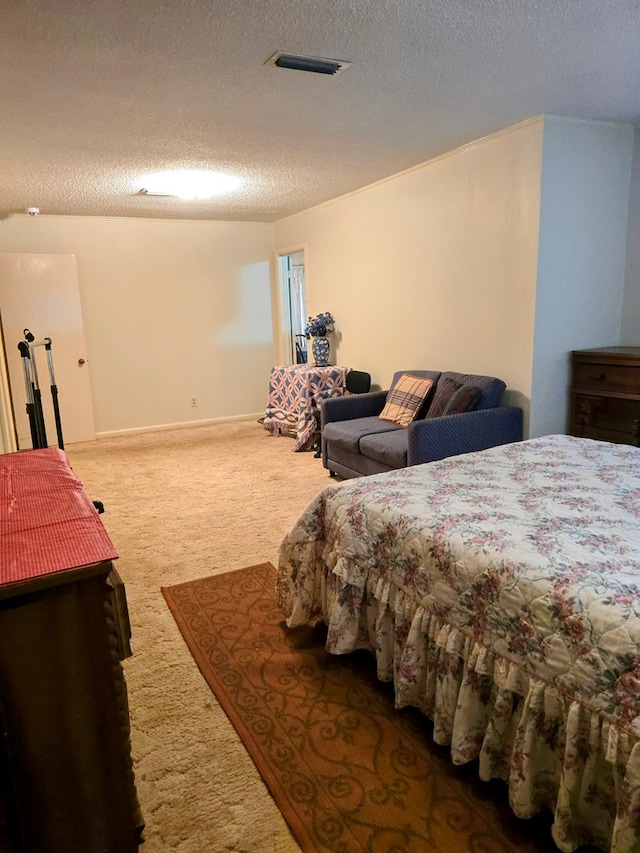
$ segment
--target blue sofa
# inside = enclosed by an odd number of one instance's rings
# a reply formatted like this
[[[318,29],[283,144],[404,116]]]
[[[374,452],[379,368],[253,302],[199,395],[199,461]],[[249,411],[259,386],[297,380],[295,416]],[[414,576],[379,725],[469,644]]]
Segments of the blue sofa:
[[[384,472],[521,440],[523,419],[521,408],[501,405],[506,383],[494,377],[435,371],[408,370],[395,372],[392,384],[404,373],[434,379],[435,386],[429,400],[433,399],[438,383],[447,378],[462,385],[471,385],[480,389],[480,394],[472,411],[425,419],[425,411],[406,428],[378,418],[384,407],[388,390],[328,399],[321,402],[321,439],[323,464],[330,474],[348,478]]]

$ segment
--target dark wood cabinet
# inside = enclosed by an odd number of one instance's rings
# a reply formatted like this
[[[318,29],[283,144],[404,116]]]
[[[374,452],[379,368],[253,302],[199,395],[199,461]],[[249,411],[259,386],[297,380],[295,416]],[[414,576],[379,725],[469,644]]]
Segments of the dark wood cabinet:
[[[143,823],[137,800],[130,746],[130,729],[127,693],[121,659],[129,653],[129,628],[124,587],[111,561],[117,556],[92,505],[59,451],[38,450],[0,456],[0,827],[0,849],[16,853],[136,853],[141,842]]]
[[[618,443],[638,445],[638,438],[640,419],[640,347],[613,347],[573,351],[571,357],[570,419],[569,430],[571,435]]]

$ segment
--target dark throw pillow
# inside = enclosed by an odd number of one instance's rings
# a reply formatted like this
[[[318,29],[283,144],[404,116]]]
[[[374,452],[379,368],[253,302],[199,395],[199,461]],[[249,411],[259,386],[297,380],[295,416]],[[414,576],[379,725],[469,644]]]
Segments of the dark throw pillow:
[[[471,411],[480,396],[481,389],[474,386],[461,385],[448,378],[443,380],[437,385],[434,397],[428,410],[426,417],[431,418]]]

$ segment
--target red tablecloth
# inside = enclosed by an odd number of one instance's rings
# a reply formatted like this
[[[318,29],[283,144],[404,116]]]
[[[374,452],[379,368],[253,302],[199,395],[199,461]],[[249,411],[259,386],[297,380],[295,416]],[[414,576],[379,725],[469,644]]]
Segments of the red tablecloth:
[[[93,504],[81,483],[70,468],[66,454],[57,448],[47,448],[0,455],[0,584],[10,583],[51,573],[112,560],[118,556]]]
[[[274,367],[270,373],[268,402],[263,423],[264,429],[277,436],[286,431],[293,431],[296,435],[295,451],[307,449],[312,443],[316,424],[314,410],[324,398],[344,395],[346,374],[349,368],[331,365],[324,366],[305,364],[298,364],[289,366]]]

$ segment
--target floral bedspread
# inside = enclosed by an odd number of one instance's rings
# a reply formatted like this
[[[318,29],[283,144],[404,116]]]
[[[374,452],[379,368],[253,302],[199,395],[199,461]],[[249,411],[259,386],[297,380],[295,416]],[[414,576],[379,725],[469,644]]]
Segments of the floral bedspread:
[[[640,849],[640,449],[565,436],[550,436],[329,486],[310,504],[281,545],[276,597],[291,627],[320,617],[329,624],[327,650],[340,655],[365,646],[376,654],[379,678],[394,681],[397,706],[416,705],[434,720],[434,739],[451,745],[453,760],[460,763],[479,758],[481,778],[503,777],[509,784],[511,805],[521,818],[549,808],[554,812],[553,837],[562,851],[590,844],[621,853]]]

